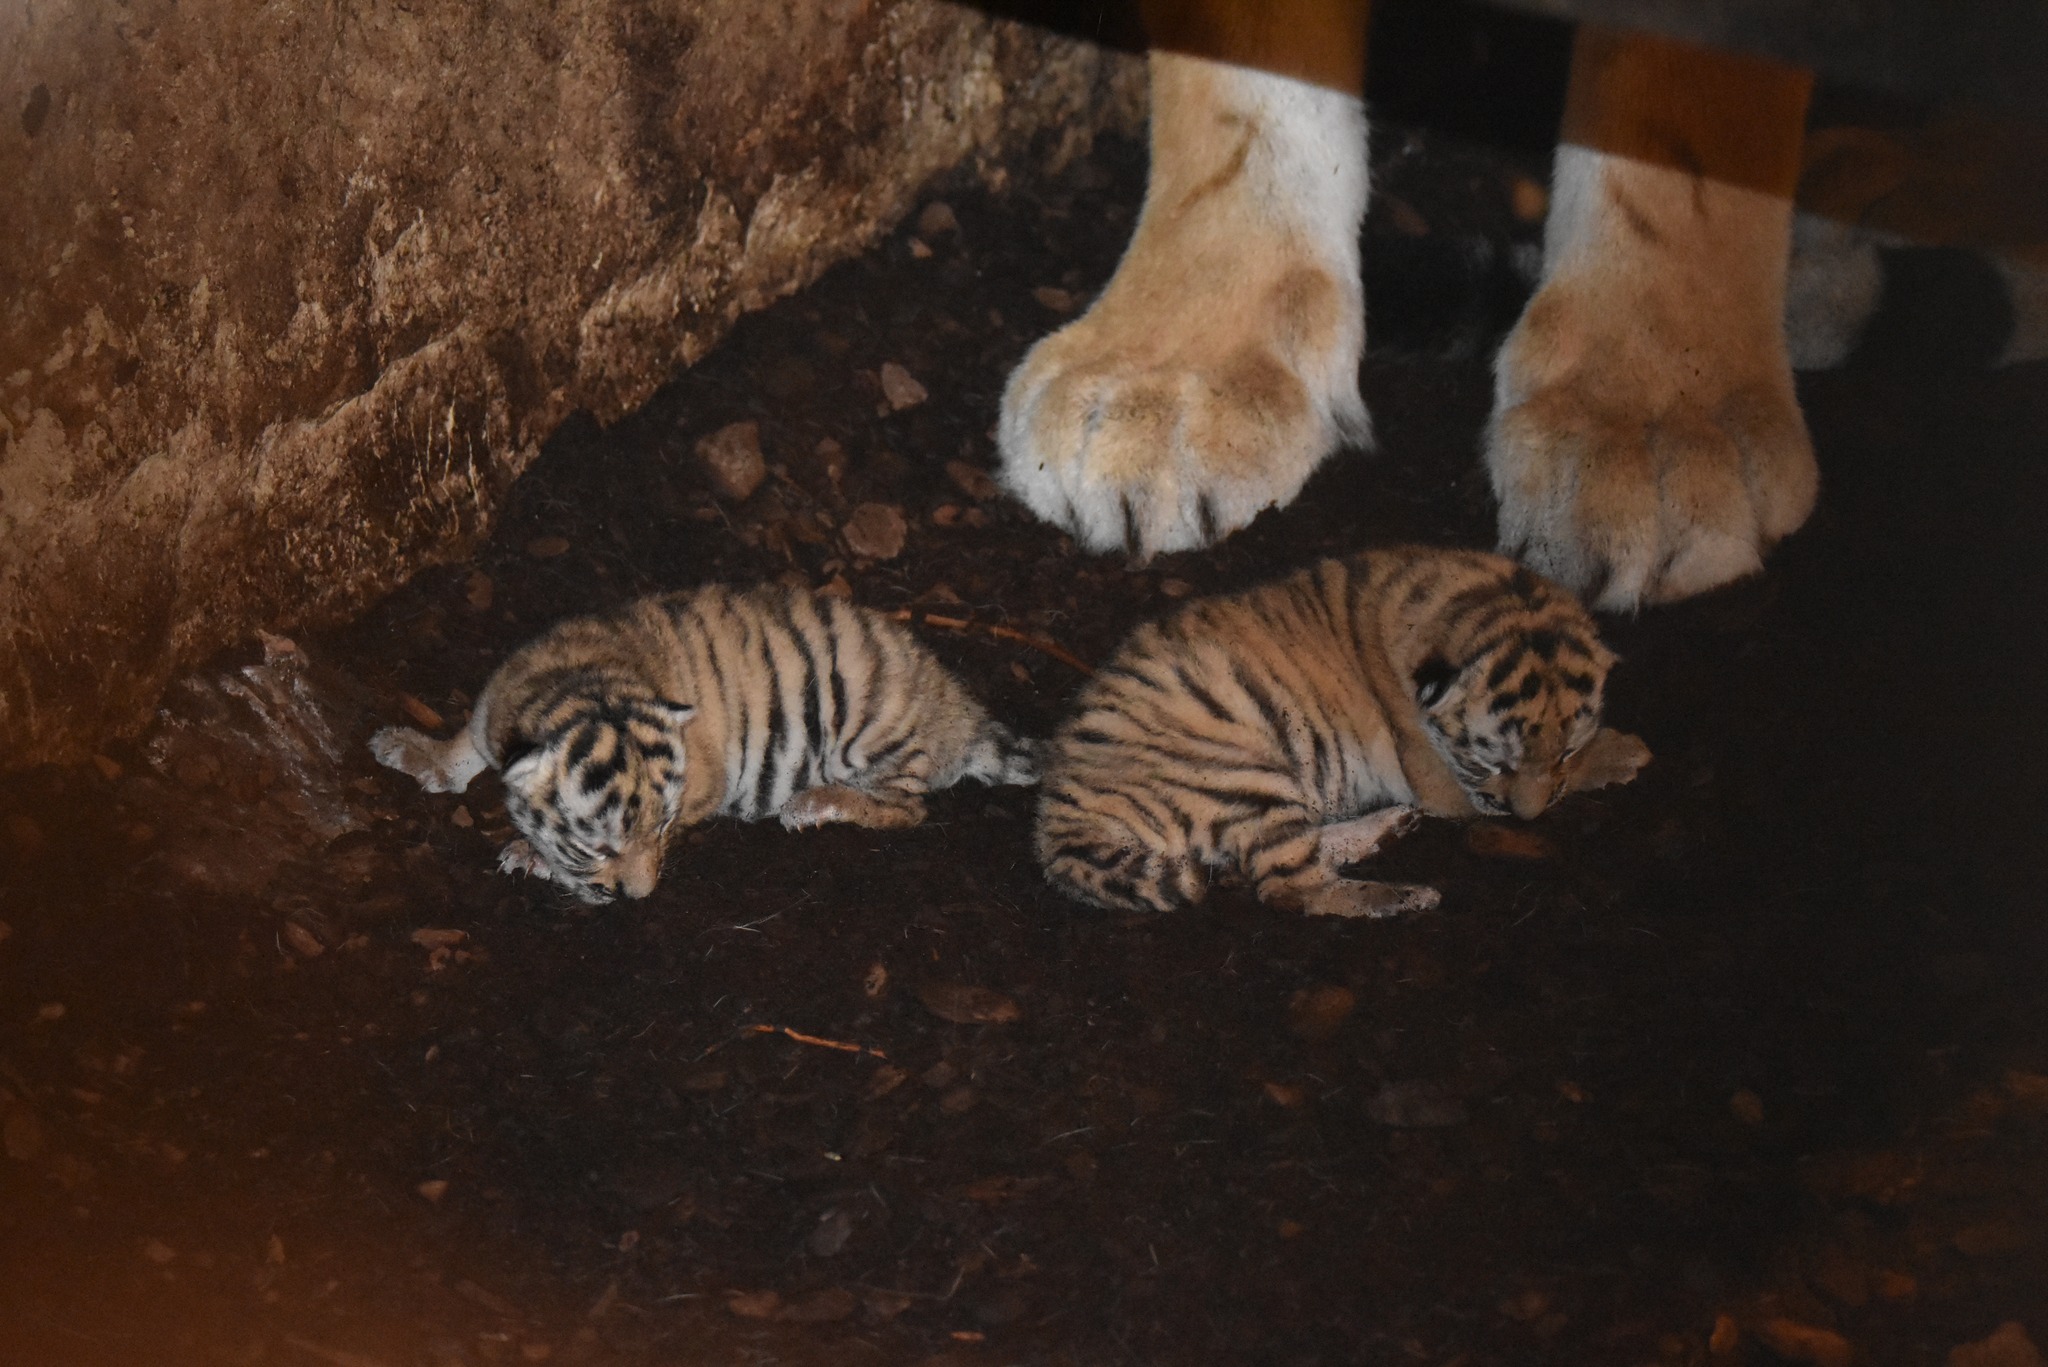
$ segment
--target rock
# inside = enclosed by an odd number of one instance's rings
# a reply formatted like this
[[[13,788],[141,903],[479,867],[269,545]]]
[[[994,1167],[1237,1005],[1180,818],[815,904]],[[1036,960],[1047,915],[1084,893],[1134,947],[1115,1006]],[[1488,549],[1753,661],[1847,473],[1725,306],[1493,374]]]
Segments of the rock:
[[[1297,990],[1288,1001],[1288,1017],[1290,1030],[1303,1040],[1318,1041],[1332,1036],[1355,1008],[1357,998],[1349,989],[1335,985],[1318,985]]]
[[[880,368],[879,378],[885,399],[890,411],[901,411],[920,405],[928,399],[928,390],[906,369],[896,362],[884,362]]]
[[[927,982],[918,988],[919,1001],[932,1013],[947,1021],[964,1024],[995,1024],[1015,1022],[1022,1017],[1021,1009],[1012,998],[988,988],[953,982]]]
[[[1032,291],[1033,297],[1041,306],[1052,312],[1059,314],[1069,314],[1075,310],[1076,301],[1070,292],[1059,287],[1041,286]]]
[[[1465,1124],[1469,1116],[1463,1101],[1440,1084],[1426,1081],[1406,1081],[1385,1083],[1366,1103],[1366,1114],[1375,1122],[1393,1128],[1439,1128]]]
[[[1549,197],[1546,187],[1531,178],[1519,175],[1514,177],[1509,189],[1511,211],[1517,220],[1525,224],[1539,223],[1547,214]]]
[[[847,1318],[857,1307],[858,1301],[852,1292],[842,1287],[833,1287],[813,1291],[782,1305],[773,1316],[778,1321],[800,1323],[828,1323]]]
[[[995,497],[999,491],[999,487],[993,475],[983,467],[960,460],[947,461],[944,468],[948,476],[961,491],[976,500],[985,500]]]
[[[771,1289],[745,1293],[730,1293],[727,1298],[727,1309],[736,1316],[752,1319],[773,1319],[782,1306],[782,1299],[779,1293]]]
[[[841,533],[849,551],[857,556],[873,560],[891,560],[902,552],[907,536],[907,522],[900,508],[894,505],[868,502],[857,506],[848,517]]]
[[[925,239],[933,239],[949,234],[957,234],[960,230],[960,225],[952,208],[943,201],[932,201],[925,206],[917,220],[917,230]]]
[[[759,439],[758,423],[746,421],[730,424],[696,442],[695,451],[714,487],[721,495],[736,501],[744,500],[756,490],[766,476],[767,469]]]
[[[529,556],[536,559],[549,559],[558,557],[566,553],[572,546],[567,538],[557,534],[545,534],[534,538],[527,542],[524,549]]]
[[[1818,1367],[1850,1367],[1854,1359],[1854,1350],[1845,1338],[1833,1331],[1783,1317],[1775,1317],[1754,1326],[1756,1335],[1773,1353],[1792,1361],[1810,1363]]]
[[[302,958],[311,959],[319,957],[326,952],[326,946],[311,930],[295,921],[286,921],[281,930],[282,939]]]
[[[419,1183],[416,1188],[416,1193],[431,1204],[438,1204],[449,1190],[450,1182],[445,1179],[429,1179]]]
[[[429,950],[454,947],[463,943],[467,938],[467,932],[460,929],[421,928],[412,932],[409,938],[412,943]]]
[[[843,1207],[836,1207],[822,1214],[818,1223],[805,1240],[805,1250],[814,1256],[828,1258],[838,1255],[849,1241],[854,1227],[852,1214]]]
[[[2042,1354],[2030,1338],[2024,1326],[2016,1321],[2007,1321],[1985,1339],[1953,1348],[1946,1356],[1946,1367],[2048,1367]]]
[[[136,14],[120,0],[81,0],[54,20],[41,7],[0,6],[0,106],[12,111],[0,141],[0,281],[5,491],[0,510],[0,766],[84,761],[98,738],[139,728],[170,681],[263,624],[340,622],[426,565],[462,558],[489,530],[506,491],[569,413],[615,422],[718,341],[741,314],[783,296],[894,230],[934,179],[964,161],[989,179],[1047,128],[1080,142],[1110,123],[1136,128],[1144,84],[1143,61],[934,0],[886,0],[829,11],[712,0],[679,9],[645,0],[578,0],[508,11],[476,4],[365,8],[339,26],[327,10],[196,0]]]

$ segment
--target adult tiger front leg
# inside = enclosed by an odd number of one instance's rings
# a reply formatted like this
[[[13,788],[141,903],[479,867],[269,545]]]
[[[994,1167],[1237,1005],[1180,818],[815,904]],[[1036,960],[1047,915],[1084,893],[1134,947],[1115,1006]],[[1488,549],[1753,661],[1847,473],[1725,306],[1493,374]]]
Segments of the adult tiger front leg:
[[[1123,548],[1140,556],[1205,546],[1296,495],[1314,468],[1343,443],[1366,444],[1370,427],[1357,380],[1365,336],[1358,237],[1367,201],[1367,137],[1360,98],[1366,7],[1362,0],[1298,0],[1254,5],[1219,3],[1151,6],[1152,162],[1145,203],[1131,243],[1112,279],[1087,314],[1037,344],[1007,382],[999,426],[1003,482],[1027,505],[1095,551]]]
[[[1487,436],[1486,459],[1500,507],[1500,546],[1605,609],[1628,609],[1696,594],[1757,571],[1770,546],[1802,525],[1816,500],[1817,466],[1794,392],[1782,321],[1790,224],[1811,75],[1795,68],[1586,26],[1577,41],[1546,240],[1543,282],[1496,359],[1496,410]]]

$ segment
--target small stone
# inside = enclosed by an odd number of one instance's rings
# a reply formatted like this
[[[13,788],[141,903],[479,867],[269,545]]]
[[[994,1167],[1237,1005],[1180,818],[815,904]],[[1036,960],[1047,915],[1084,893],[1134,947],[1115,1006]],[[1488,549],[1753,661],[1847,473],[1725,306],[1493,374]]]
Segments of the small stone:
[[[494,600],[494,584],[490,577],[481,571],[472,571],[466,579],[465,600],[471,611],[482,612],[489,610]]]
[[[1348,989],[1338,985],[1318,985],[1297,990],[1288,1001],[1289,1028],[1297,1037],[1311,1041],[1323,1040],[1333,1035],[1355,1008],[1356,1002],[1355,994]]]
[[[957,459],[946,462],[945,468],[947,475],[961,491],[976,500],[985,500],[995,497],[999,491],[999,487],[993,475],[982,467]]]
[[[159,1266],[164,1266],[175,1260],[178,1254],[172,1247],[160,1240],[152,1238],[144,1242],[140,1250],[142,1256],[148,1261]]]
[[[782,1304],[781,1294],[771,1289],[745,1293],[729,1293],[727,1300],[727,1309],[734,1315],[751,1319],[770,1319],[775,1317]]]
[[[412,932],[409,938],[413,944],[430,950],[453,947],[461,944],[468,938],[466,931],[458,929],[421,928]]]
[[[628,1253],[637,1247],[641,1239],[640,1232],[628,1229],[621,1234],[617,1242],[617,1251],[621,1253]]]
[[[545,534],[526,542],[525,551],[531,557],[537,559],[548,559],[558,557],[570,550],[571,544],[567,538],[558,534]]]
[[[1161,580],[1158,586],[1160,593],[1167,598],[1177,600],[1186,598],[1194,591],[1193,585],[1182,579],[1169,577]]]
[[[884,397],[891,411],[901,411],[920,405],[929,398],[928,390],[906,369],[896,362],[885,362],[880,366],[879,376]]]
[[[870,965],[863,977],[862,985],[864,994],[870,998],[879,998],[886,991],[889,980],[889,974],[885,965],[879,961]]]
[[[1306,1103],[1306,1093],[1301,1087],[1290,1084],[1269,1081],[1263,1084],[1263,1089],[1267,1096],[1278,1105],[1288,1108],[1297,1108]]]
[[[91,764],[109,784],[118,781],[123,773],[123,768],[117,760],[103,754],[96,753],[91,756]]]
[[[953,982],[927,982],[918,988],[919,1001],[932,1013],[950,1022],[965,1024],[999,1024],[1017,1021],[1022,1017],[1021,1009],[1012,998],[988,988]]]
[[[1708,1341],[1709,1352],[1716,1357],[1723,1357],[1732,1354],[1739,1344],[1741,1335],[1739,1326],[1732,1316],[1722,1313],[1717,1316]]]
[[[53,1023],[63,1019],[67,1013],[67,1006],[61,1002],[48,1002],[39,1007],[34,1018],[36,1023],[41,1024]]]
[[[735,501],[744,500],[756,490],[766,476],[767,469],[760,444],[758,424],[750,420],[728,425],[699,440],[695,446],[695,451],[714,487],[718,492]]]
[[[1405,199],[1392,195],[1382,195],[1377,206],[1386,216],[1388,222],[1395,232],[1405,237],[1418,238],[1427,236],[1431,230],[1428,220]]]
[[[442,729],[445,723],[440,713],[418,698],[406,692],[396,694],[399,706],[415,724],[430,732]]]
[[[475,822],[474,818],[465,805],[458,805],[451,813],[449,818],[452,824],[459,828],[466,829],[474,828]]]
[[[893,559],[902,552],[909,528],[901,509],[895,505],[867,502],[857,506],[848,517],[841,532],[848,550],[856,556],[881,561]]]
[[[438,1204],[446,1194],[451,1184],[447,1179],[430,1179],[417,1184],[416,1193],[431,1204]]]
[[[1306,1227],[1302,1223],[1292,1219],[1284,1219],[1278,1223],[1276,1233],[1281,1240],[1291,1240],[1297,1238],[1304,1232]]]
[[[1544,186],[1529,177],[1519,175],[1513,178],[1509,188],[1509,194],[1511,211],[1517,220],[1525,224],[1534,224],[1543,219],[1547,212],[1549,195]]]
[[[287,921],[281,929],[282,940],[303,959],[314,959],[326,953],[326,947],[312,931],[295,921]]]
[[[931,201],[920,213],[916,224],[918,233],[926,239],[934,239],[949,233],[959,233],[960,225],[953,209],[945,201]]]
[[[1069,314],[1074,311],[1076,303],[1073,295],[1065,289],[1051,286],[1040,286],[1032,291],[1033,297],[1041,306],[1054,313]]]
[[[854,1228],[852,1215],[842,1207],[835,1207],[821,1215],[818,1223],[804,1241],[806,1250],[814,1256],[827,1258],[839,1255],[850,1239]]]
[[[1406,1081],[1385,1083],[1365,1105],[1367,1116],[1379,1124],[1394,1128],[1441,1128],[1465,1124],[1468,1118],[1466,1107],[1462,1101],[1439,1084],[1426,1081]]]
[[[1755,1327],[1757,1335],[1772,1352],[1793,1361],[1811,1363],[1818,1367],[1850,1367],[1854,1357],[1853,1349],[1846,1339],[1831,1330],[1809,1325],[1784,1317],[1768,1319]]]
[[[883,1065],[870,1080],[863,1092],[864,1100],[877,1100],[898,1089],[909,1076],[907,1070],[890,1065]]]
[[[1554,843],[1540,834],[1502,822],[1483,821],[1467,826],[1463,842],[1469,851],[1484,858],[1535,861],[1547,861],[1557,859],[1558,851]]]
[[[2016,1321],[2007,1321],[1985,1339],[1953,1348],[1946,1356],[1946,1367],[2047,1367],[2042,1354],[2030,1338],[2024,1326]]]
[[[931,258],[933,254],[932,248],[918,237],[910,237],[907,244],[910,255],[915,259],[923,260]]]
[[[1728,1104],[1730,1114],[1740,1122],[1751,1127],[1761,1127],[1765,1119],[1764,1103],[1757,1093],[1743,1088],[1731,1095]]]
[[[934,525],[940,527],[951,527],[960,520],[961,510],[957,505],[948,503],[939,505],[933,510],[929,518]]]

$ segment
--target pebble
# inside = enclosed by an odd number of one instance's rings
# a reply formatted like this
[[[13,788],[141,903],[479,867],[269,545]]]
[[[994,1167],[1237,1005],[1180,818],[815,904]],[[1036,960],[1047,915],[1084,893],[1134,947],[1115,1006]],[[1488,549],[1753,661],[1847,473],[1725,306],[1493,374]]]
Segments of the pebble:
[[[123,769],[119,762],[103,754],[96,753],[91,756],[91,763],[107,782],[116,782],[122,777]]]
[[[919,1001],[932,1013],[947,1021],[964,1024],[997,1024],[1018,1021],[1022,1015],[1021,1009],[1012,998],[988,988],[952,982],[927,982],[918,988]]]
[[[1854,1357],[1853,1349],[1847,1340],[1833,1331],[1782,1317],[1767,1320],[1756,1326],[1756,1334],[1766,1347],[1781,1357],[1797,1362],[1813,1363],[1817,1367],[1850,1367]]]
[[[893,559],[902,552],[907,536],[908,526],[901,509],[895,505],[867,502],[857,506],[848,517],[841,533],[849,551],[856,556],[881,561]]]
[[[430,1179],[417,1184],[416,1193],[431,1204],[438,1204],[446,1194],[451,1184],[445,1179]]]
[[[1380,1124],[1393,1128],[1440,1128],[1465,1124],[1469,1116],[1464,1103],[1437,1083],[1417,1080],[1384,1084],[1365,1106],[1368,1117]]]
[[[999,491],[999,487],[993,475],[983,467],[958,459],[947,462],[944,467],[948,476],[961,491],[976,500],[985,500],[995,497]]]
[[[1288,1004],[1289,1028],[1297,1037],[1310,1041],[1319,1041],[1332,1036],[1355,1008],[1357,998],[1349,989],[1335,985],[1318,985],[1297,990],[1291,997]]]
[[[891,411],[902,411],[923,404],[929,397],[928,391],[906,368],[895,362],[886,362],[881,365],[879,374],[883,395]]]
[[[1511,183],[1509,190],[1511,211],[1517,220],[1525,224],[1533,224],[1541,220],[1547,213],[1549,196],[1546,188],[1536,181],[1526,176],[1516,176]]]
[[[545,534],[529,541],[524,548],[530,557],[537,559],[555,558],[567,552],[572,545],[566,537],[556,534]]]
[[[756,490],[766,476],[767,468],[760,444],[758,423],[743,421],[728,425],[699,440],[694,448],[717,492],[736,501],[744,500]]]
[[[319,957],[326,952],[326,947],[310,930],[296,922],[287,921],[280,932],[284,942],[302,958],[311,959]]]
[[[736,1316],[753,1319],[773,1319],[781,1307],[782,1299],[778,1292],[770,1289],[761,1291],[729,1294],[727,1300],[727,1309]]]
[[[2048,1367],[2048,1362],[2030,1338],[2025,1327],[2017,1321],[2007,1321],[1985,1339],[1955,1347],[1946,1356],[1946,1367]]]
[[[842,1251],[850,1239],[854,1228],[852,1215],[843,1207],[834,1207],[821,1215],[818,1223],[804,1241],[807,1252],[818,1257],[833,1257]]]
[[[1068,290],[1051,286],[1041,286],[1032,291],[1033,297],[1040,305],[1052,312],[1063,314],[1072,313],[1077,305],[1074,297]]]
[[[481,571],[472,571],[466,579],[465,600],[472,611],[481,612],[486,611],[492,606],[494,599],[494,584],[490,577]]]
[[[48,1002],[39,1007],[34,1020],[40,1024],[53,1023],[64,1018],[68,1010],[63,1002]]]
[[[1268,1097],[1278,1105],[1288,1108],[1297,1108],[1306,1103],[1306,1093],[1301,1087],[1290,1084],[1269,1081],[1263,1084],[1263,1089]]]
[[[949,204],[943,201],[933,201],[926,205],[919,215],[917,222],[917,232],[927,240],[960,231],[960,224],[954,211]]]

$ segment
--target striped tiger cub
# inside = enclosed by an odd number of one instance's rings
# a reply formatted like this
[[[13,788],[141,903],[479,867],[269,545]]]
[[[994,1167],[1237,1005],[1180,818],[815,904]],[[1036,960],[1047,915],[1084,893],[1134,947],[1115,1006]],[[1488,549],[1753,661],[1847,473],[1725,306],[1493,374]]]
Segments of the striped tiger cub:
[[[1508,813],[1533,819],[1565,793],[1629,781],[1650,756],[1640,739],[1600,727],[1604,681],[1614,660],[1584,609],[1567,593],[1507,559],[1478,552],[1403,547],[1323,562],[1272,585],[1188,604],[1163,620],[1140,628],[1081,692],[1076,709],[1047,746],[1035,849],[1051,883],[1084,901],[1113,909],[1162,911],[1201,901],[1213,872],[1249,881],[1263,902],[1312,914],[1378,917],[1435,905],[1434,889],[1338,877],[1422,814],[1459,818]]]
[[[485,767],[501,770],[508,814],[523,836],[504,847],[500,867],[554,880],[587,903],[648,896],[656,884],[668,832],[724,813],[752,820],[775,814],[791,830],[837,821],[877,828],[913,827],[925,818],[924,794],[965,779],[1028,785],[1037,778],[1031,747],[998,723],[908,630],[871,610],[774,584],[745,591],[715,586],[642,598],[610,614],[562,622],[513,654],[490,678],[463,733],[443,742],[408,728],[381,729],[369,744],[379,762],[416,778],[427,791],[461,791]]]

